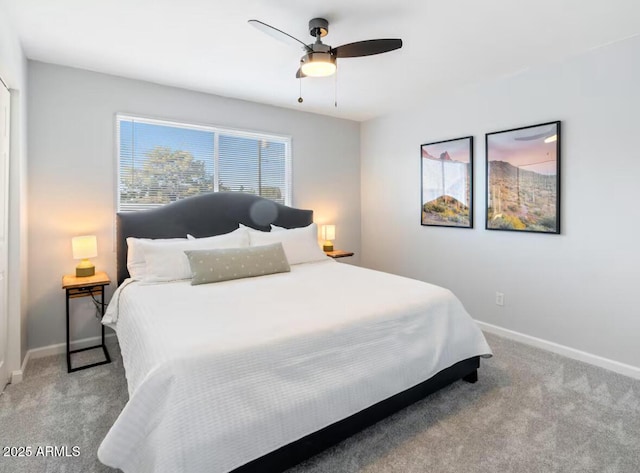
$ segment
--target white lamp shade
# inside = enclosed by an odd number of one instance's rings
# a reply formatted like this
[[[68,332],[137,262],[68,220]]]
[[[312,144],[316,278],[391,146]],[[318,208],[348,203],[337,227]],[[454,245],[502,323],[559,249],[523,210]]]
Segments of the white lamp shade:
[[[332,225],[323,225],[321,229],[322,237],[322,239],[331,241],[336,239],[335,238],[335,225],[330,224]]]
[[[96,236],[92,235],[86,236],[80,236],[72,238],[72,243],[73,259],[83,259],[92,258],[97,256],[97,241]]]

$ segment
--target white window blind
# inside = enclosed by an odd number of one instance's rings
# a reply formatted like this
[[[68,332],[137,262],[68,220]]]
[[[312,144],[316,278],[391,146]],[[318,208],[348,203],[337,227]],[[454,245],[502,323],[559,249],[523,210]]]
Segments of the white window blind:
[[[118,211],[138,210],[158,206],[187,197],[213,191],[238,191],[257,195],[291,206],[291,143],[288,137],[172,122],[140,118],[118,114],[117,118],[118,150]]]

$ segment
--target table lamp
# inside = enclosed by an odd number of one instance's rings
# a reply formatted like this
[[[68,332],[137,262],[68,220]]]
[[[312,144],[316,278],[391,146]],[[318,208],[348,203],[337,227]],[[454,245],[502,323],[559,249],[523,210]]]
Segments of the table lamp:
[[[89,258],[97,257],[97,241],[96,236],[93,235],[72,237],[72,244],[73,258],[82,260],[76,267],[76,277],[84,277],[93,276],[95,273],[95,266],[89,260]]]
[[[323,225],[321,228],[322,239],[324,240],[323,247],[323,251],[328,252],[333,251],[334,247],[333,246],[333,240],[335,240],[335,225]]]

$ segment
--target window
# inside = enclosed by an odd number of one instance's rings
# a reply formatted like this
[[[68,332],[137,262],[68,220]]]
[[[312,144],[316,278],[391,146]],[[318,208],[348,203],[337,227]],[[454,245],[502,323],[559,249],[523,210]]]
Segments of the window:
[[[118,146],[118,211],[137,210],[159,206],[167,203],[203,193],[217,191],[238,191],[257,195],[291,206],[291,141],[289,137],[231,130],[215,127],[194,125],[133,117],[118,114],[117,118]]]

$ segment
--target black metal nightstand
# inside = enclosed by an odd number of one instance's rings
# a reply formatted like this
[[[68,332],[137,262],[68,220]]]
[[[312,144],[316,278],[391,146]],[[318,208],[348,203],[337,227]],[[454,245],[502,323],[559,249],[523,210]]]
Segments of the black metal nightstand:
[[[105,304],[104,297],[105,287],[110,284],[110,280],[107,274],[103,272],[96,272],[94,276],[84,277],[77,277],[74,275],[64,275],[62,282],[62,287],[66,293],[66,354],[68,373],[105,364],[110,363],[111,359],[105,344],[105,328],[101,323],[101,344],[70,351],[70,318],[69,303],[70,299],[82,297],[90,296],[99,307],[102,316],[104,316],[105,310]],[[72,368],[71,363],[71,356],[72,354],[102,347],[106,360]],[[96,296],[101,296],[100,302],[96,298]]]

